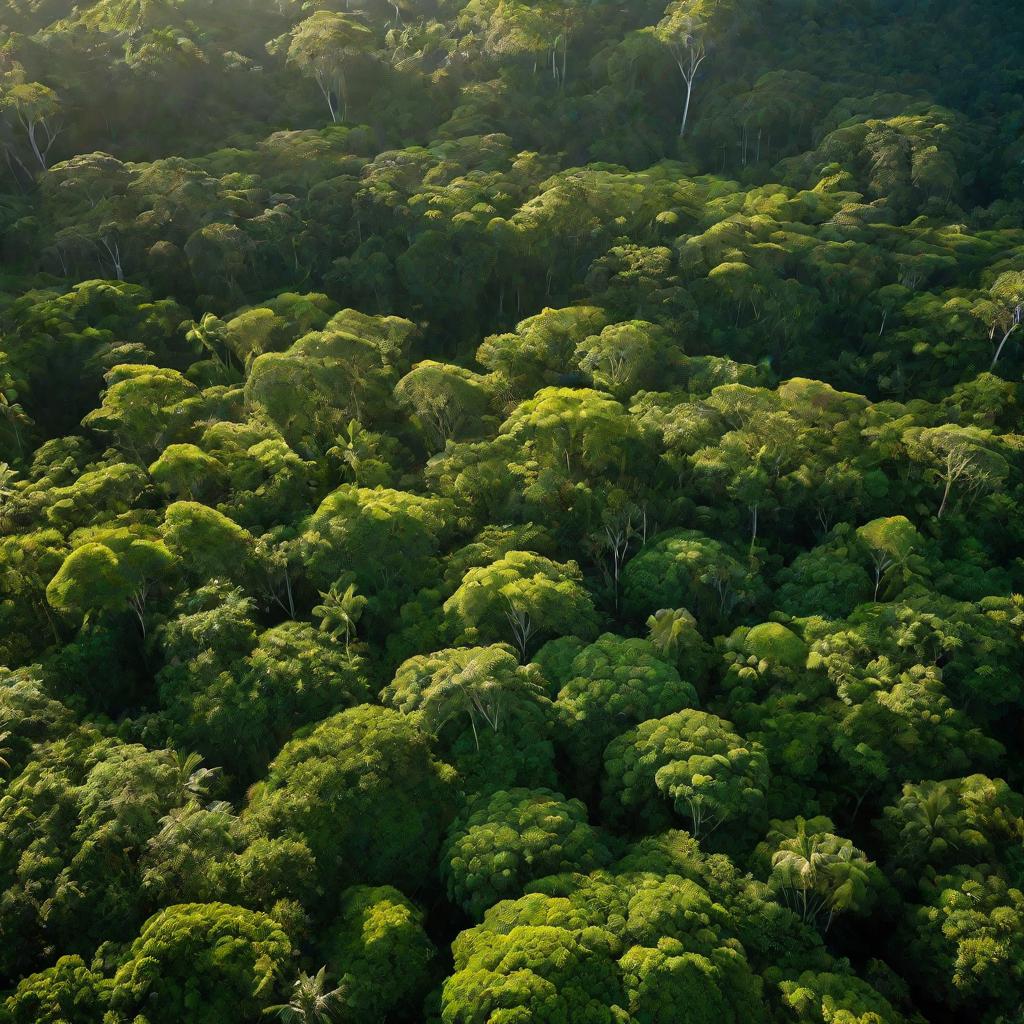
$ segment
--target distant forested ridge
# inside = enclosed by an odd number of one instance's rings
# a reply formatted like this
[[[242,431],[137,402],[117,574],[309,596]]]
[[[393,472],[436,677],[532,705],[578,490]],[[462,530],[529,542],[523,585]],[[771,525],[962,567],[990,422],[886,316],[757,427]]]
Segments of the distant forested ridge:
[[[1014,5],[982,0],[168,0],[0,0],[0,1024],[1001,1024],[1024,1024],[1024,27]]]

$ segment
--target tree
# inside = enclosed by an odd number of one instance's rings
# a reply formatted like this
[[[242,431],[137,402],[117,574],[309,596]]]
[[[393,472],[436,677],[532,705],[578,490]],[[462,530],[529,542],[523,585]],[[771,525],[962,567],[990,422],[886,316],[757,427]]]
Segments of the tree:
[[[11,113],[25,133],[32,151],[41,171],[47,171],[49,154],[64,126],[59,119],[61,109],[61,102],[56,92],[47,86],[37,82],[24,81],[23,75],[16,72],[7,75],[0,91],[0,110]]]
[[[179,557],[188,572],[198,579],[207,580],[220,577],[243,582],[250,578],[253,567],[254,540],[250,534],[217,510],[197,502],[179,501],[168,506],[164,514],[163,535],[167,547]]]
[[[381,343],[385,341],[372,333],[377,325],[355,324],[352,330],[332,329],[333,319],[325,331],[305,335],[284,353],[269,352],[257,357],[250,367],[246,383],[245,398],[249,408],[264,412],[293,446],[319,452],[336,441],[343,430],[353,419],[366,423],[371,415],[380,415],[389,407],[388,396],[398,375]]]
[[[46,593],[49,604],[58,611],[86,616],[127,607],[134,612],[144,637],[146,633],[145,613],[150,588],[170,572],[174,563],[174,556],[161,541],[123,530],[97,534],[97,540],[74,549],[48,585]]]
[[[936,515],[940,520],[945,512],[954,487],[968,496],[974,496],[1000,488],[1008,472],[1006,460],[999,452],[990,433],[974,427],[963,427],[948,424],[938,427],[912,430],[907,437],[907,451],[912,460],[925,465],[942,486],[942,497]]]
[[[353,56],[369,48],[373,38],[371,30],[351,16],[326,10],[319,10],[297,25],[290,34],[287,52],[287,61],[316,82],[328,106],[333,124],[348,120],[349,95],[347,68]],[[339,99],[342,106],[338,109]]]
[[[924,869],[946,870],[965,864],[999,864],[1006,852],[1024,840],[1024,797],[1012,790],[1005,781],[977,774],[968,777],[904,784],[900,799],[883,809],[880,825],[889,860],[897,868],[896,876],[902,881],[915,885]]]
[[[189,321],[186,325],[185,337],[187,341],[201,351],[206,352],[221,366],[227,366],[233,351],[227,344],[228,326],[222,319],[211,313],[205,313],[199,321]]]
[[[1024,272],[1016,271],[1008,271],[999,275],[992,285],[986,297],[977,304],[971,312],[988,326],[990,339],[995,346],[993,358],[989,370],[993,371],[1007,342],[1024,321]]]
[[[663,798],[679,813],[690,820],[694,837],[712,833],[730,816],[757,810],[768,784],[768,766],[764,751],[758,742],[748,744],[732,730],[732,724],[706,712],[685,710],[672,715],[647,721],[615,738],[604,753],[604,806],[615,819],[638,813],[653,823],[668,821]]]
[[[396,386],[395,395],[400,404],[411,410],[434,448],[443,449],[449,440],[464,433],[477,434],[483,417],[489,408],[491,397],[485,385],[485,379],[461,367],[447,365],[428,360],[417,364]]]
[[[694,83],[701,67],[707,58],[710,46],[721,30],[720,25],[733,14],[726,0],[672,0],[655,31],[657,36],[668,48],[685,83],[685,98],[679,136],[685,136],[687,127]]]
[[[624,609],[632,617],[643,621],[656,608],[686,607],[695,611],[700,618],[715,624],[729,622],[739,610],[751,607],[760,598],[763,586],[752,570],[744,567],[728,546],[696,530],[674,530],[655,537],[625,566],[622,576]]]
[[[599,392],[587,389],[545,388],[516,408],[500,429],[521,446],[531,443],[534,455],[546,465],[564,472],[571,477],[577,474],[587,476],[623,470],[638,444],[632,425],[620,404]]]
[[[525,897],[501,902],[486,912],[481,923],[459,935],[453,944],[454,970],[440,993],[443,1019],[462,1024],[508,1011],[524,1019],[618,1021],[690,1020],[708,1024],[764,1024],[768,1019],[755,970],[745,952],[759,944],[758,929],[774,932],[772,904],[754,895],[736,900],[734,871],[716,857],[718,874],[686,833],[670,833],[637,845],[609,869],[589,873],[565,872],[532,882]],[[749,916],[758,920],[755,929],[743,927]]]
[[[91,1024],[101,1017],[109,997],[110,981],[99,972],[91,968],[79,955],[61,957],[54,966],[22,979],[4,1005],[6,1011],[12,1024]]]
[[[581,370],[588,374],[596,387],[624,400],[643,388],[651,387],[673,375],[675,351],[662,330],[654,324],[639,319],[628,322],[608,325],[599,334],[588,337],[577,345],[575,354]]]
[[[582,585],[580,572],[575,563],[558,563],[530,552],[512,551],[490,565],[469,570],[457,591],[444,603],[444,611],[457,629],[461,629],[460,640],[471,641],[478,638],[497,641],[512,640],[523,662],[537,638],[567,633],[588,636],[596,633],[596,616],[590,596]]]
[[[817,925],[820,916],[827,912],[823,931],[827,932],[836,913],[848,912],[863,913],[869,910],[875,898],[882,874],[850,840],[834,835],[832,821],[824,816],[809,820],[799,817],[789,821],[773,820],[766,840],[758,849],[760,856],[770,862],[769,884],[804,921]]]
[[[1024,891],[982,867],[960,867],[947,874],[925,876],[921,881],[919,904],[912,908],[896,940],[907,944],[911,972],[954,1007],[985,1004],[995,1016],[1016,1012],[1024,968]]]
[[[452,719],[464,715],[468,717],[477,749],[480,750],[479,731],[485,725],[496,734],[514,716],[517,704],[535,702],[543,696],[543,686],[532,666],[520,666],[507,646],[450,649],[409,659],[400,666],[393,681],[381,693],[382,700],[407,714],[420,712],[424,727],[437,734]]]
[[[623,995],[615,958],[616,940],[603,928],[575,929],[564,927],[523,924],[504,933],[486,928],[462,933],[453,944],[454,972],[445,982],[441,997],[443,1019],[453,1024],[470,1024],[474,1021],[491,1019],[497,1014],[535,1020],[574,1020],[589,1016],[602,1021],[612,1020],[610,1006],[621,1006]]]
[[[425,882],[445,826],[454,771],[431,754],[429,737],[409,718],[391,710],[364,705],[323,720],[309,733],[289,741],[272,763],[265,779],[254,786],[242,817],[261,835],[303,838],[314,855],[321,882],[336,887],[340,881],[401,885],[412,892]]]
[[[45,946],[50,943],[69,954],[90,955],[104,940],[129,941],[148,912],[148,895],[141,887],[141,863],[151,838],[160,830],[160,820],[183,802],[181,767],[174,753],[104,738],[87,728],[41,743],[19,773],[5,781],[0,803],[0,880],[8,897],[0,913],[0,926],[13,940],[0,954],[0,965],[7,976],[19,977],[46,964]],[[46,738],[47,726],[25,721],[26,734]],[[44,705],[26,703],[27,693],[17,699],[24,710],[47,713]]]
[[[498,54],[525,54],[532,57],[535,71],[541,55],[548,55],[552,78],[556,85],[564,88],[567,76],[568,48],[570,38],[580,11],[580,0],[543,0],[539,3],[528,4],[515,0],[499,0],[489,23],[489,31],[486,42],[489,49]]]
[[[194,500],[206,491],[216,490],[223,476],[223,468],[218,460],[194,444],[173,444],[167,446],[156,461],[149,467],[148,472],[158,486],[181,500]]]
[[[343,650],[308,623],[288,621],[259,633],[253,621],[254,604],[239,591],[221,583],[199,589],[176,602],[175,615],[159,631],[165,662],[157,677],[160,697],[172,735],[180,742],[200,750],[232,774],[247,781],[256,778],[296,729],[317,721],[339,709],[357,705],[369,697],[365,664],[359,656]]]
[[[367,599],[356,593],[355,583],[350,583],[343,592],[336,583],[329,591],[319,593],[324,603],[313,608],[313,614],[321,618],[320,630],[336,640],[343,635],[346,651],[349,651],[351,641],[355,634],[357,624],[367,603]]]
[[[397,1016],[417,1012],[431,980],[431,968],[437,952],[424,928],[424,913],[392,886],[371,887],[355,886],[343,892],[339,915],[327,930],[322,947],[329,965],[339,978],[337,1019],[379,1024]]]
[[[793,616],[819,615],[840,619],[850,614],[856,606],[868,600],[872,594],[872,579],[861,563],[862,543],[854,540],[853,531],[846,523],[836,528],[832,539],[798,555],[791,564],[777,574],[774,601],[780,611]],[[894,563],[884,564],[891,555],[868,548],[867,552],[872,561],[878,556],[882,564],[882,573],[874,582],[879,585],[887,571],[896,567]]]
[[[902,568],[915,550],[921,543],[921,538],[913,524],[903,516],[876,519],[856,530],[856,536],[869,551],[875,575],[874,600],[878,600],[879,589],[883,578],[890,570]]]
[[[128,454],[144,466],[151,460],[147,457],[159,452],[170,438],[182,402],[196,395],[197,389],[179,371],[147,365],[119,365],[106,375],[107,386],[101,407],[90,412],[83,422],[89,427],[112,435]]]
[[[417,590],[431,582],[439,571],[435,560],[441,542],[450,528],[450,506],[446,501],[382,487],[364,488],[346,484],[329,494],[310,517],[303,541],[303,558],[313,583],[328,587],[348,573],[353,574],[355,587],[369,598],[368,611],[384,619],[391,610],[395,610]]]
[[[205,224],[193,232],[186,241],[183,250],[196,285],[213,291],[223,289],[231,296],[243,296],[244,273],[250,270],[257,245],[253,238],[240,225],[218,221]]]
[[[665,657],[674,654],[683,639],[696,632],[696,620],[686,608],[677,609],[660,609],[649,616],[647,621],[648,639]]]
[[[704,447],[695,452],[690,460],[697,480],[706,480],[712,488],[724,490],[728,497],[749,511],[751,550],[757,542],[761,513],[780,507],[783,503],[780,488],[785,478],[807,458],[803,433],[799,423],[786,412],[762,409],[755,415],[742,415],[742,422],[734,429],[728,430],[716,444]],[[713,392],[711,401],[728,409],[734,396],[726,394],[727,387]]]
[[[287,1024],[332,1024],[337,1018],[341,1004],[342,991],[340,987],[329,990],[325,965],[313,976],[301,971],[293,985],[291,997],[288,1003],[265,1008],[264,1012],[274,1014]]]
[[[501,790],[471,803],[461,817],[450,827],[441,856],[441,873],[447,884],[448,896],[476,920],[501,900],[518,897],[530,880],[565,871],[588,872],[610,861],[610,855],[596,831],[588,824],[585,806],[578,800],[567,800],[561,794],[545,789],[520,789]]]
[[[109,1005],[128,1020],[144,1009],[151,1024],[173,1024],[186,1016],[200,1024],[212,1024],[236,1017],[254,1018],[271,1002],[293,950],[287,936],[270,916],[217,902],[208,904],[187,904],[168,907],[147,921],[114,976]]]
[[[889,1024],[904,1024],[906,1018],[875,988],[851,973],[806,971],[797,977],[788,977],[779,983],[782,1001],[800,1024],[824,1024],[829,1021],[842,1021],[846,1024],[875,1024],[880,1021]]]
[[[756,981],[749,967],[741,957],[725,946],[698,952],[689,948],[689,941],[668,939],[649,946],[633,946],[620,960],[628,997],[628,1005],[636,1020],[656,1020],[666,1013],[710,1024],[723,1021],[739,1024],[743,1021],[766,1021]]]
[[[477,352],[477,359],[482,366],[499,374],[514,397],[532,395],[542,387],[554,384],[558,376],[572,361],[578,344],[604,327],[607,321],[606,313],[598,308],[581,306],[558,309],[545,308],[542,312],[519,323],[515,332],[487,337]]]
[[[658,656],[650,643],[640,639],[626,639],[607,632],[577,653],[567,671],[567,679],[557,694],[555,705],[559,727],[558,740],[573,770],[574,780],[582,793],[594,788],[594,765],[599,763],[607,744],[629,728],[698,704],[697,692],[690,682],[682,680],[674,667]]]
[[[62,265],[66,265],[67,256],[84,245],[89,257],[105,258],[118,281],[124,281],[124,261],[126,254],[121,251],[125,233],[129,233],[135,211],[127,192],[134,176],[130,168],[116,158],[106,153],[97,152],[73,157],[54,166],[42,178],[40,184],[54,219],[66,224],[55,235],[55,246]]]

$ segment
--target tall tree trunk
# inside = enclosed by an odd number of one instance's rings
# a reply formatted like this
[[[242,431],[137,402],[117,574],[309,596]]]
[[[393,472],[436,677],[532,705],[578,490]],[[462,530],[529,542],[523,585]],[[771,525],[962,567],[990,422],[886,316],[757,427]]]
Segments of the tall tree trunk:
[[[1007,341],[1020,324],[1015,322],[1004,335],[998,347],[997,348],[990,366],[990,370],[994,369],[1001,355],[1003,349]]]
[[[692,79],[686,80],[686,96],[681,124],[679,134],[679,138],[685,137],[692,94]]]
[[[36,137],[37,122],[29,122],[27,126],[27,133],[31,147],[43,171],[47,170],[47,164],[45,155],[40,149]]]
[[[942,500],[937,513],[937,519],[941,519],[946,508],[952,485],[952,477],[948,475],[946,482]]]

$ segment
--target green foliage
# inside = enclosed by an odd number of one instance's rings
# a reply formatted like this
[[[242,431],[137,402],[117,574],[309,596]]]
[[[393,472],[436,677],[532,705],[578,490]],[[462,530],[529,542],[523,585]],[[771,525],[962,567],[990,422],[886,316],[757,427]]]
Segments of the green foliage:
[[[717,829],[728,817],[756,812],[769,782],[767,762],[760,743],[746,745],[741,737],[731,731],[731,724],[711,714],[694,710],[687,710],[646,722],[614,739],[605,750],[604,807],[619,820],[634,813],[653,823],[666,822],[668,805],[691,822],[694,836]]]
[[[0,913],[0,926],[11,938],[0,961],[5,972],[24,967],[36,968],[51,942],[70,952],[89,956],[100,943],[109,939],[127,940],[141,922],[147,896],[142,887],[142,858],[164,815],[206,791],[206,777],[193,776],[195,764],[186,772],[173,752],[102,739],[87,731],[36,747],[35,757],[5,784],[0,801],[3,825],[0,829],[0,878],[7,898]]]
[[[676,670],[659,656],[651,643],[638,639],[627,639],[604,633],[592,644],[579,651],[565,671],[566,681],[559,691],[555,703],[559,724],[559,740],[582,791],[593,789],[593,771],[609,743],[627,729],[654,718],[659,718],[698,704],[695,688],[680,678]]]
[[[144,613],[149,589],[170,573],[175,558],[162,542],[124,530],[96,533],[96,541],[75,548],[46,587],[47,602],[57,611],[80,616],[113,611],[129,607],[134,611],[145,631]]]
[[[783,1003],[790,1011],[792,1019],[810,1024],[824,1024],[828,1021],[842,1021],[848,1024],[901,1024],[906,1019],[884,996],[853,974],[816,972],[806,971],[797,978],[787,979],[779,983]]]
[[[236,1016],[253,1017],[270,1003],[280,984],[280,977],[291,959],[291,943],[277,924],[266,915],[221,903],[172,905],[147,921],[114,975],[110,993],[110,1004],[117,1020],[132,1021],[141,1010],[153,1024],[170,1024],[186,1015],[200,1024],[210,1024]]]
[[[732,554],[727,546],[697,531],[677,530],[655,538],[623,570],[623,602],[627,613],[636,618],[644,617],[656,608],[683,607],[694,609],[699,623],[719,624],[726,622],[755,603],[762,596],[760,580]]]
[[[832,821],[824,816],[808,820],[799,817],[789,821],[772,820],[766,841],[757,848],[756,856],[770,864],[769,886],[806,922],[817,923],[824,914],[823,928],[827,931],[837,913],[851,912],[861,914],[870,909],[879,888],[881,876],[874,863],[848,839],[834,835]]]
[[[431,754],[428,738],[413,721],[399,713],[365,705],[326,719],[312,730],[286,744],[271,765],[265,779],[254,787],[243,816],[260,834],[304,838],[313,853],[322,883],[337,886],[339,879],[377,884],[389,879],[412,891],[425,883],[431,861],[442,837],[454,771]]]
[[[100,1017],[109,997],[110,981],[104,978],[101,972],[93,970],[78,956],[67,956],[59,959],[53,967],[23,979],[6,1002],[4,1008],[12,1024],[90,1024]]]
[[[622,1004],[622,991],[614,954],[616,944],[613,936],[600,927],[573,931],[560,926],[516,926],[502,932],[491,930],[463,933],[454,945],[455,973],[446,981],[442,995],[442,1019],[448,1024],[468,1024],[472,1021],[493,1019],[496,1012],[512,1019],[533,1019],[543,1021],[590,1019],[602,1024],[616,1020],[611,1008]]]
[[[539,637],[545,638],[570,632],[585,637],[596,633],[596,615],[590,596],[583,587],[578,566],[574,563],[559,563],[530,552],[511,551],[492,564],[469,570],[461,584],[444,606],[445,615],[452,621],[461,641],[481,639],[496,641],[512,641],[524,661]]]
[[[954,1007],[982,1000],[994,1012],[1014,1012],[1021,982],[1024,893],[997,875],[989,874],[982,865],[978,869],[961,867],[949,874],[931,875],[921,881],[921,904],[910,909],[903,938],[908,944],[916,974]]]
[[[327,588],[347,572],[353,572],[358,589],[371,598],[381,614],[397,605],[403,597],[429,582],[440,538],[445,535],[448,507],[443,501],[383,488],[369,489],[345,485],[326,498],[310,518],[304,539],[304,558],[313,581]]]
[[[375,887],[356,886],[346,890],[342,896],[339,916],[327,931],[323,943],[324,956],[338,980],[338,1014],[341,1019],[380,1022],[399,1014],[415,1012],[429,983],[431,966],[437,951],[423,928],[423,913],[397,890],[389,886]]]
[[[399,403],[410,410],[432,449],[443,449],[449,440],[468,434],[472,437],[480,432],[482,420],[490,405],[490,395],[483,377],[461,367],[442,364],[432,361],[425,361],[418,364],[396,384],[395,394]]]
[[[535,702],[542,697],[543,687],[533,666],[520,666],[508,647],[497,646],[486,648],[460,648],[411,659],[400,666],[392,683],[381,692],[382,700],[406,713],[419,712],[424,726],[437,733],[453,718],[467,716],[479,749],[479,730],[486,728],[497,734],[509,718],[516,717],[517,704]]]
[[[567,800],[560,794],[544,789],[500,790],[471,804],[464,815],[451,825],[441,856],[441,866],[449,897],[475,919],[481,919],[483,912],[503,899],[520,896],[526,884],[536,878],[568,871],[590,871],[611,859],[599,835],[588,825],[586,808],[579,800]]]
[[[502,334],[487,338],[476,353],[478,362],[487,369],[499,374],[511,392],[516,396],[531,395],[546,385],[555,384],[557,377],[572,361],[578,344],[604,326],[605,316],[599,308],[571,307],[563,309],[547,309],[519,323],[514,334]]]
[[[884,809],[880,824],[890,860],[897,868],[896,877],[908,883],[914,882],[924,868],[941,870],[968,863],[998,863],[1005,851],[1014,862],[1013,850],[1024,840],[1024,799],[1001,779],[990,779],[981,774],[964,778],[904,784],[900,800]]]
[[[775,601],[779,609],[790,615],[803,616],[819,615],[828,618],[848,616],[856,606],[868,600],[872,595],[873,580],[866,569],[852,558],[852,546],[845,537],[835,542],[823,544],[799,554],[792,563],[778,574]]]
[[[1010,4],[948,0],[630,0],[256,0],[0,0],[0,821],[0,1022],[378,1021],[382,1024],[920,1023],[926,1018],[1009,1024],[1020,1016],[1024,814],[1018,765],[1024,700],[1024,390],[1024,168],[1019,67],[1024,31]]]
[[[770,622],[757,625],[746,632],[743,641],[747,653],[761,661],[777,664],[785,668],[800,669],[805,665],[808,653],[808,647],[799,637],[790,630],[778,623]]]
[[[167,507],[164,517],[163,536],[168,548],[180,558],[190,574],[201,581],[222,578],[242,582],[250,572],[254,554],[251,534],[214,509],[196,502],[178,501]]]

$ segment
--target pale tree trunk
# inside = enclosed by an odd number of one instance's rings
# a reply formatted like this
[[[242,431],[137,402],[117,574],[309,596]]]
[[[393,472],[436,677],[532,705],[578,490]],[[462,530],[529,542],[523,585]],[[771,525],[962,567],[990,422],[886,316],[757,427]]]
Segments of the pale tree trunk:
[[[42,170],[48,170],[48,156],[49,152],[62,130],[62,126],[58,125],[55,129],[51,130],[45,119],[31,120],[19,114],[19,119],[26,131],[31,148]],[[41,147],[37,132],[41,126],[46,136],[45,143]]]
[[[331,118],[333,123],[337,124],[338,120],[337,111],[335,107],[333,91],[331,85],[326,78],[318,74],[316,78],[317,83],[328,106]]]
[[[123,282],[124,276],[119,245],[115,238],[112,242],[105,237],[100,239],[100,241],[106,251],[114,269],[117,280]]]
[[[28,126],[28,136],[31,147],[36,158],[43,170],[47,170],[47,165],[45,156],[41,151],[36,138],[36,122],[31,122]]]
[[[953,480],[951,475],[947,476],[943,495],[941,503],[937,513],[937,519],[941,519],[945,511],[952,486]]]
[[[1020,325],[1020,318],[1015,322],[1004,335],[996,350],[991,364],[990,365],[990,370],[994,369],[1001,355],[1003,348],[1010,337]]]
[[[676,58],[677,65],[686,85],[686,93],[683,114],[679,134],[680,138],[685,136],[687,128],[692,97],[693,85],[698,71],[706,56],[703,44],[691,45],[687,48],[688,62],[683,58],[682,52],[678,54]]]
[[[13,177],[19,189],[24,190],[25,186],[18,178],[15,165],[24,175],[27,183],[31,184],[34,180],[34,176],[17,154],[9,147],[5,145],[4,150],[7,161]]]

